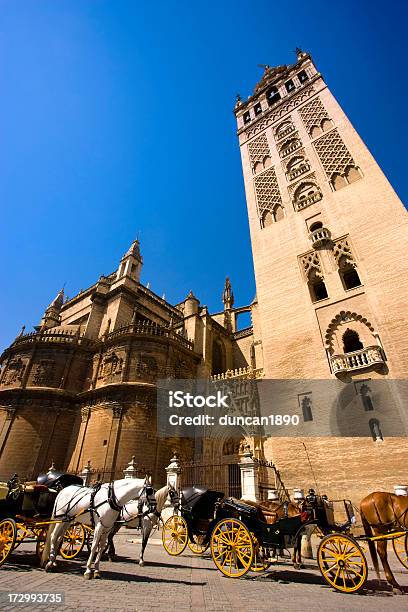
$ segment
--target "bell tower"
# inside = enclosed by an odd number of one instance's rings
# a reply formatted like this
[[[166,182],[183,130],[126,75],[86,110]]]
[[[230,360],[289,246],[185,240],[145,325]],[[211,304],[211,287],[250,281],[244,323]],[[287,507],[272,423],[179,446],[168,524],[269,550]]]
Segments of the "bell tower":
[[[235,109],[245,186],[254,263],[260,324],[258,334],[262,341],[265,377],[276,379],[330,379],[354,385],[355,391],[374,379],[389,381],[408,378],[408,337],[405,332],[408,309],[408,216],[404,207],[373,157],[328,87],[309,54],[296,48],[296,61],[293,65],[264,66],[264,74],[246,101],[238,96]],[[367,438],[361,440],[361,448],[367,448],[367,456],[388,468],[394,482],[398,472],[398,461],[408,461],[407,445],[381,434],[381,406],[373,402],[367,417]],[[300,453],[294,446],[285,454],[282,442],[275,442],[271,453],[281,471],[295,474],[297,467],[287,453]],[[395,400],[395,407],[407,431],[405,404],[394,390],[389,391]],[[341,446],[346,440],[340,440],[337,449],[339,465],[347,453]],[[385,440],[381,452],[373,449],[373,441]],[[316,440],[312,442],[323,456],[323,446]],[[361,457],[354,456],[356,473]],[[366,410],[368,405],[362,396],[361,409]],[[302,417],[302,403],[299,397],[299,413]],[[312,407],[314,401],[309,397],[307,404]]]

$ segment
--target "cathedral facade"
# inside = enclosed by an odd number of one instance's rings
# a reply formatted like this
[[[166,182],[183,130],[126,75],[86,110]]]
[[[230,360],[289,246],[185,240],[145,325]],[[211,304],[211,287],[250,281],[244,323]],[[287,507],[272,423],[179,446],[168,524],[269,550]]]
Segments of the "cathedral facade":
[[[173,448],[185,459],[199,458],[203,462],[238,462],[242,446],[230,439],[200,443],[189,439],[167,439],[156,436],[156,380],[163,378],[212,378],[219,381],[280,379],[301,382],[290,400],[310,437],[267,437],[242,430],[242,442],[250,445],[256,458],[274,461],[288,489],[313,484],[306,462],[304,442],[320,488],[330,496],[360,498],[373,489],[389,489],[406,480],[408,423],[402,383],[408,378],[408,339],[405,333],[408,309],[408,227],[406,210],[325,83],[309,55],[298,49],[296,64],[266,68],[262,78],[246,101],[238,98],[235,108],[247,200],[257,293],[251,304],[236,308],[230,281],[225,282],[220,313],[210,313],[191,292],[181,303],[172,305],[140,282],[142,259],[138,240],[132,244],[113,273],[99,278],[95,284],[67,301],[61,291],[47,309],[35,332],[20,333],[1,357],[0,390],[0,481],[16,472],[29,479],[54,463],[59,468],[79,472],[89,460],[98,478],[117,478],[132,455],[140,468],[152,474],[154,482],[161,483]],[[313,395],[312,380],[334,381],[353,396],[352,406],[366,430],[358,435],[313,436],[317,415],[332,418],[330,402],[326,405]],[[251,312],[252,326],[238,329],[239,314]],[[373,393],[377,380],[383,385],[381,393]],[[397,437],[389,422],[398,422]]]

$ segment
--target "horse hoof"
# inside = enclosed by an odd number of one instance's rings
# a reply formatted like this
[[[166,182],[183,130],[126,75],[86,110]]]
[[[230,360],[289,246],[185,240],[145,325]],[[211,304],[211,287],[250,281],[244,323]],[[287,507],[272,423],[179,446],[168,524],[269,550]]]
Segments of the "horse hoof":
[[[102,577],[99,571],[95,571],[94,574],[94,579],[101,579]]]
[[[300,569],[300,565],[296,563],[293,564],[294,569],[298,570]]]
[[[139,566],[143,567],[144,565],[144,561],[142,560],[139,561]]]
[[[302,562],[299,566],[299,569],[304,569],[305,567],[305,566]]]
[[[84,575],[84,579],[88,580],[92,579],[92,573],[90,572],[85,572]]]
[[[392,593],[395,595],[402,595],[403,593],[402,589],[399,587],[397,587],[393,586],[392,589]]]

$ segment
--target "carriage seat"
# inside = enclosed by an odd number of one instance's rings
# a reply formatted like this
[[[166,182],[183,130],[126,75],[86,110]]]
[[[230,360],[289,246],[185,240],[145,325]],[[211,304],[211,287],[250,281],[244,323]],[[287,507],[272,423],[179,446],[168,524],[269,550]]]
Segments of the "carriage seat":
[[[279,519],[277,512],[272,510],[265,505],[261,503],[248,500],[240,500],[244,503],[254,507],[258,510],[258,519],[269,524],[274,524]]]
[[[0,485],[0,500],[5,500],[9,492],[9,489],[7,483],[1,482]]]

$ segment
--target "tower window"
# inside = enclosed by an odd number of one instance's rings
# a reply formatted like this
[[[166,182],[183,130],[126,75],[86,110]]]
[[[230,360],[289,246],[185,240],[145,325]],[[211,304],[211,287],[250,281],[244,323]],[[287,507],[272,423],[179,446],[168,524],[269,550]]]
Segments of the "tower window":
[[[349,268],[344,270],[341,274],[342,279],[344,286],[346,290],[353,289],[353,288],[361,286],[361,282],[358,274],[356,269],[350,266]]]
[[[260,103],[257,103],[254,107],[254,111],[256,116],[262,113],[262,108]]]
[[[380,423],[378,419],[370,419],[369,424],[370,431],[373,439],[375,441],[382,441],[383,439],[383,435],[381,429]]]
[[[288,93],[292,92],[295,88],[295,85],[292,79],[291,79],[286,82],[285,81],[285,86]]]
[[[274,86],[269,89],[266,95],[268,103],[270,106],[276,103],[281,97],[278,91],[277,87]]]
[[[310,229],[310,232],[313,232],[319,229],[322,229],[323,227],[322,221],[321,223],[320,221],[312,224],[309,229]]]
[[[244,124],[245,124],[249,123],[251,120],[250,112],[248,111],[247,111],[243,114],[243,118]]]
[[[302,84],[308,80],[309,78],[305,70],[303,70],[299,72],[298,75],[297,75],[300,82]]]
[[[344,353],[349,353],[353,352],[358,351],[364,348],[362,343],[357,332],[351,329],[347,329],[343,336],[343,341]]]
[[[311,296],[313,302],[315,302],[328,298],[327,290],[323,279],[317,274],[315,270],[312,270],[309,275],[309,279],[308,283],[309,289]]]
[[[311,394],[309,394],[302,397],[301,404],[304,423],[305,422],[313,421],[312,404]]]

